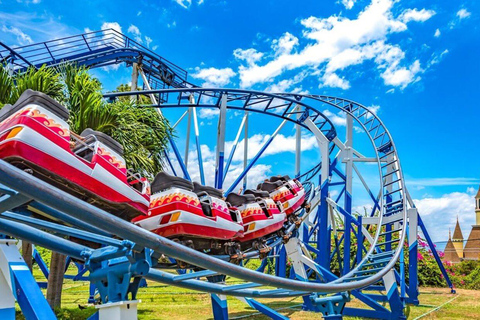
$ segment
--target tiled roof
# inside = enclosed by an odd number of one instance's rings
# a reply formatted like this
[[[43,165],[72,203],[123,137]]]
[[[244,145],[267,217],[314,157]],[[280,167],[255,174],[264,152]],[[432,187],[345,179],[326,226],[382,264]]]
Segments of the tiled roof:
[[[457,221],[454,231],[453,235],[452,240],[462,240],[464,239],[463,236],[459,223],[458,218]]]

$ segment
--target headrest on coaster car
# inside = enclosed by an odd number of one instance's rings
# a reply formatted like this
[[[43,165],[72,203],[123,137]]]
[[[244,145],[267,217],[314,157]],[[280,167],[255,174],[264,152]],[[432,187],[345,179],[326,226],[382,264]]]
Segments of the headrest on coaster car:
[[[172,176],[164,172],[161,172],[157,174],[151,185],[152,194],[158,192],[171,188],[176,187],[184,189],[189,191],[193,191],[193,186],[192,182],[180,177]]]
[[[267,191],[259,190],[258,190],[249,189],[245,190],[244,194],[251,194],[255,196],[255,197],[262,198],[267,198],[269,197],[269,193]]]
[[[209,195],[220,199],[224,196],[223,195],[222,191],[213,187],[207,186],[202,185],[196,182],[193,182],[193,187],[194,185],[193,191],[197,194],[201,192],[205,192]]]
[[[236,193],[231,193],[227,196],[226,200],[233,206],[238,207],[244,204],[249,203],[254,203],[255,201],[255,196],[250,194],[241,195]]]
[[[108,135],[102,132],[96,131],[90,128],[86,128],[80,135],[83,137],[86,137],[90,135],[94,136],[97,140],[101,142],[121,156],[123,156],[124,150],[123,151],[123,146],[117,141]]]
[[[8,104],[3,107],[0,111],[0,121],[4,120],[18,111],[28,104],[36,104],[41,106],[54,114],[62,119],[62,120],[67,121],[69,116],[69,112],[67,108],[66,108],[50,97],[44,93],[27,89],[21,95],[13,106]]]
[[[277,181],[273,182],[265,181],[257,186],[257,189],[263,190],[269,192],[271,192],[284,185],[282,181]]]
[[[274,176],[270,178],[270,182],[273,182],[280,181],[286,182],[292,179],[287,175],[282,176],[280,175],[276,175],[278,176]]]

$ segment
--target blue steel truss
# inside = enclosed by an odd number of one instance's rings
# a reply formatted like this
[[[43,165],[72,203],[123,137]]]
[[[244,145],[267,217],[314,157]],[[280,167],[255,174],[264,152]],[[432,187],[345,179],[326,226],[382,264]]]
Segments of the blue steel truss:
[[[141,277],[172,285],[219,295],[229,295],[248,298],[304,296],[304,307],[308,310],[332,314],[332,318],[348,315],[394,319],[403,317],[404,303],[418,303],[418,292],[416,278],[416,238],[409,237],[410,277],[408,285],[405,279],[404,252],[403,245],[408,232],[416,234],[417,220],[429,242],[429,236],[406,191],[398,156],[391,136],[381,120],[369,109],[351,100],[319,95],[277,94],[235,89],[217,89],[199,88],[188,82],[186,71],[125,36],[113,30],[104,30],[12,49],[1,43],[0,59],[15,72],[23,72],[29,67],[56,67],[68,62],[91,67],[101,67],[119,63],[140,65],[146,76],[151,90],[126,93],[109,93],[104,96],[110,100],[120,96],[152,94],[159,97],[158,103],[143,107],[162,108],[221,108],[222,99],[226,99],[227,109],[256,112],[294,123],[314,133],[318,139],[324,139],[328,146],[326,154],[322,154],[322,161],[298,176],[305,185],[309,201],[315,208],[309,223],[304,222],[298,229],[293,225],[289,228],[290,241],[301,240],[300,244],[313,254],[314,262],[306,256],[301,257],[302,268],[293,270],[286,276],[285,263],[290,250],[283,245],[283,238],[272,239],[268,244],[274,248],[276,265],[275,276],[264,274],[263,268],[253,271],[228,263],[226,257],[205,255],[143,230],[65,193],[0,161],[0,181],[4,196],[0,198],[0,232],[67,254],[84,262],[91,275],[90,280],[98,285],[102,300],[121,301],[129,292],[134,297]],[[377,196],[365,185],[374,205],[368,217],[354,215],[352,211],[352,196],[348,181],[355,166],[342,168],[343,152],[348,149],[338,138],[334,125],[322,112],[326,106],[336,108],[356,121],[371,141],[379,171],[380,191]],[[154,257],[162,254],[184,261],[201,269],[176,275],[151,267],[157,267]],[[226,192],[232,191],[246,175],[272,141],[273,135]],[[103,249],[94,249],[75,243],[53,234],[70,235],[103,245]],[[227,275],[246,281],[240,284],[230,285],[202,280]],[[62,223],[52,223],[31,217],[30,207],[45,212]],[[349,299],[348,292],[374,310],[354,309],[344,306]],[[332,209],[343,217],[341,237],[329,219]],[[172,138],[172,149],[185,177],[190,178],[187,169]],[[216,184],[228,173],[229,159],[225,165],[222,157]],[[350,256],[351,237],[356,237],[359,244],[354,258]],[[332,274],[329,266],[335,257],[338,263],[340,274]],[[261,311],[274,312],[252,300],[247,300]],[[329,191],[338,188],[339,192],[335,199],[329,198]],[[102,287],[102,282],[122,283],[115,287]],[[97,222],[107,217],[109,223],[99,227]],[[386,296],[367,293],[373,290],[386,292]],[[257,257],[258,253],[249,251],[247,258]],[[389,301],[390,310],[381,304]],[[304,210],[300,218],[309,218]],[[167,162],[174,168],[166,153]],[[104,268],[106,261],[112,268]],[[276,289],[262,288],[273,285]]]

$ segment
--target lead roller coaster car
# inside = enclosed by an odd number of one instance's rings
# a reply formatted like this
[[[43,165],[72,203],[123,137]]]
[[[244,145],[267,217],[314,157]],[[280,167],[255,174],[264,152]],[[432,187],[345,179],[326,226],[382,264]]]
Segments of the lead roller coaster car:
[[[257,186],[257,189],[267,191],[272,199],[280,202],[283,209],[288,216],[295,212],[305,204],[305,191],[301,183],[296,179],[291,179],[288,175],[282,176],[278,175],[270,178]]]
[[[231,210],[223,198],[221,190],[191,182],[185,179],[169,175],[164,172],[159,172],[152,183],[152,191],[150,209],[147,216],[140,216],[132,221],[141,227],[164,237],[172,239],[192,248],[218,254],[234,254],[238,248],[233,241],[243,236],[243,223],[239,212],[235,209]]]
[[[103,209],[124,219],[129,220],[139,215],[147,213],[149,204],[149,184],[147,180],[127,170],[123,154],[123,148],[118,142],[106,134],[89,129],[84,130],[79,136],[71,132],[68,123],[69,111],[63,106],[43,93],[30,90],[26,90],[20,97],[14,105],[5,105],[0,111],[0,158],[32,174],[37,177]]]
[[[234,206],[241,214],[244,226],[244,237],[237,240],[241,241],[241,249],[245,250],[251,247],[261,252],[268,252],[269,249],[266,245],[266,241],[269,236],[282,229],[286,216],[281,207],[269,196],[268,192],[257,190],[246,190],[243,195],[231,193],[227,197],[227,202]]]

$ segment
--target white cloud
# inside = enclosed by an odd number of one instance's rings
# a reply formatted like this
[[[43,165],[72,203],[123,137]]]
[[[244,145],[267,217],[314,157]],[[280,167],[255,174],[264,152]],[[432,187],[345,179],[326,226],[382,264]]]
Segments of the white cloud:
[[[350,85],[348,81],[343,78],[340,78],[337,74],[333,73],[325,73],[322,79],[323,83],[320,86],[339,88],[343,89],[345,90],[350,88]]]
[[[207,145],[201,145],[201,149],[205,181],[206,185],[214,186],[216,155],[215,150],[211,150]],[[271,165],[257,164],[252,167],[248,173],[247,181],[247,188],[255,188],[257,184],[263,181],[270,176],[271,170]],[[189,153],[188,171],[193,181],[201,182],[201,181],[198,163],[197,151],[193,148]],[[243,171],[243,161],[236,161],[231,164],[229,171],[224,182],[224,191],[228,188]],[[182,173],[174,155],[170,154],[169,156],[178,175]],[[236,192],[244,185],[240,182],[235,189]],[[171,173],[170,167],[166,170]]]
[[[132,24],[131,24],[128,29],[127,32],[134,35],[134,40],[138,42],[138,43],[142,43],[141,33],[138,27]]]
[[[197,3],[199,5],[203,4],[204,2],[204,0],[198,0]]]
[[[429,66],[434,65],[440,63],[443,59],[445,55],[449,53],[449,51],[450,50],[446,49],[440,53],[434,53],[433,52],[432,57],[428,64]]]
[[[293,153],[295,152],[296,144],[296,135],[286,136],[282,134],[277,134],[277,135],[261,156],[267,156],[274,155],[286,152]],[[248,159],[252,159],[256,155],[271,136],[267,134],[256,134],[248,138]],[[313,135],[310,134],[306,135],[302,135],[301,139],[302,151],[312,150],[318,147],[316,139]],[[236,161],[243,161],[244,139],[239,141],[233,160]],[[233,145],[233,141],[227,141],[225,145],[225,154],[229,154]]]
[[[341,112],[340,112],[336,114],[328,110],[324,110],[322,113],[336,126],[346,126],[346,118],[345,113]]]
[[[217,116],[218,116],[220,110],[216,108],[201,108],[199,111],[199,116],[200,118],[211,119]]]
[[[334,72],[351,66],[360,64],[367,60],[373,60],[377,65],[385,84],[404,88],[409,84],[420,79],[417,75],[423,71],[418,60],[414,61],[410,64],[404,62],[405,55],[402,49],[397,45],[393,45],[386,42],[389,35],[407,30],[407,23],[413,21],[424,21],[430,18],[435,12],[431,10],[406,9],[397,19],[393,15],[392,10],[395,0],[372,0],[371,4],[361,11],[355,19],[334,15],[327,18],[310,17],[300,21],[304,28],[301,38],[287,32],[271,43],[271,52],[260,52],[255,48],[241,49],[236,49],[233,54],[238,60],[246,62],[239,67],[240,85],[244,87],[250,87],[256,84],[274,81],[276,77],[290,70],[301,68],[308,70],[309,75],[321,80],[321,86],[331,86],[345,89],[351,86],[346,79]],[[395,59],[388,60],[376,58],[391,53],[392,48],[397,51]],[[326,63],[326,68],[321,67]]]
[[[423,22],[429,19],[434,15],[437,13],[433,10],[429,10],[423,9],[419,10],[415,9],[408,9],[404,11],[403,11],[401,15],[399,17],[400,20],[406,23],[410,22],[411,21]]]
[[[108,29],[112,29],[120,33],[122,33],[122,29],[119,23],[117,22],[104,22],[101,27],[102,30]]]
[[[439,29],[437,28],[434,34],[434,37],[438,38],[439,36],[440,38],[441,33]]]
[[[354,5],[357,0],[341,0],[341,2],[345,7],[345,8],[349,10],[353,8]]]
[[[464,8],[463,8],[459,10],[456,14],[459,19],[464,19],[470,17],[471,13],[467,10]]]
[[[467,238],[470,230],[470,226],[475,223],[475,205],[474,196],[470,193],[455,192],[443,195],[439,198],[430,197],[430,196],[423,199],[415,199],[414,201],[425,224],[430,235],[434,241],[444,241],[448,240],[448,229],[451,228],[453,230],[458,215],[464,237]]]
[[[170,23],[167,23],[167,27],[170,28],[175,28],[176,26],[176,21],[174,21]]]
[[[33,42],[32,38],[28,35],[18,28],[11,26],[10,28],[4,25],[2,27],[2,31],[4,32],[13,34],[16,38],[17,41],[19,45],[25,45],[32,44]]]
[[[184,8],[187,9],[191,6],[192,1],[190,0],[174,0],[175,2]]]
[[[230,68],[219,69],[211,67],[212,68],[207,68],[201,69],[197,67],[196,69],[196,73],[191,76],[195,78],[204,80],[203,87],[219,87],[227,85],[231,81],[229,80],[237,74]]]
[[[127,32],[131,33],[138,36],[141,36],[141,33],[138,27],[132,24],[131,24],[128,29]]]
[[[233,54],[235,58],[246,61],[248,65],[252,65],[263,57],[264,54],[252,48],[244,50],[239,48],[239,49],[234,50]]]
[[[150,37],[146,36],[145,37],[145,42],[147,47],[149,47],[152,41],[153,41]]]
[[[140,16],[142,13],[142,11],[138,11],[137,14],[137,16]]]

